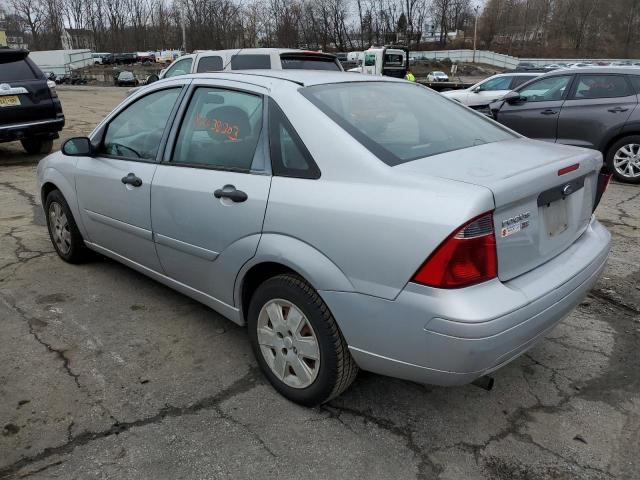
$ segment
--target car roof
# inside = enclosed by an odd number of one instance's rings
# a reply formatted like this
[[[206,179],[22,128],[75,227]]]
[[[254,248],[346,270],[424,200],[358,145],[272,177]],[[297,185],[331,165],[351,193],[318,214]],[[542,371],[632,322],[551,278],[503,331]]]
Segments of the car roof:
[[[609,73],[614,74],[629,74],[640,75],[640,68],[631,66],[622,67],[600,66],[593,66],[591,67],[586,67],[574,69],[565,69],[553,71],[546,74],[545,76],[552,76],[577,73],[584,74],[605,74]]]
[[[282,83],[286,82],[293,83],[303,86],[310,86],[324,84],[364,82],[404,82],[404,80],[382,76],[363,75],[363,74],[332,71],[304,70],[290,69],[292,70],[238,70],[231,72],[215,72],[192,74],[184,76],[195,79],[200,79],[204,78],[243,81],[268,88],[274,87],[274,83]]]
[[[236,55],[259,54],[268,54],[275,53],[279,54],[284,53],[300,53],[334,55],[334,54],[326,52],[321,52],[306,50],[287,48],[241,48],[239,49],[211,50],[198,50],[193,52],[193,54],[206,55],[214,55],[231,54]]]

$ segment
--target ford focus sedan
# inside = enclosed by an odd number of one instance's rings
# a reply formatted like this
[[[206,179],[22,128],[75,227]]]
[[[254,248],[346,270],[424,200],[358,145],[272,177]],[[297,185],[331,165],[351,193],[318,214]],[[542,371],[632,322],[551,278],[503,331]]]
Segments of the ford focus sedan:
[[[340,73],[255,71],[251,73],[187,75],[155,82],[130,96],[98,125],[88,138],[74,138],[38,165],[38,178],[51,240],[62,260],[79,264],[92,250],[112,258],[203,303],[248,330],[248,338],[264,375],[283,396],[304,405],[318,405],[345,391],[360,369],[424,383],[454,385],[469,383],[500,368],[533,346],[579,303],[600,276],[608,254],[610,234],[592,215],[604,184],[598,181],[603,157],[595,151],[529,140],[422,86],[400,80]]]

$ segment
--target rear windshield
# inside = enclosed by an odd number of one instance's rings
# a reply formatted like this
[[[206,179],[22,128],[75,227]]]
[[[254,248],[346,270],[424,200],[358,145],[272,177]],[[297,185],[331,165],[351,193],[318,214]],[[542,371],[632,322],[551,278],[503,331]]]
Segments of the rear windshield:
[[[422,86],[408,83],[374,82],[350,82],[348,83],[319,85],[301,89],[302,94],[368,149],[386,163],[392,166],[445,152],[516,138],[513,134],[461,105],[457,104]]]
[[[262,69],[271,69],[270,55],[252,54],[234,55],[231,60],[231,66],[232,70]]]
[[[299,57],[281,57],[282,69],[320,70],[340,71],[340,68],[334,59],[327,58]]]
[[[4,63],[0,63],[0,83],[24,80],[32,80],[38,78],[25,60],[20,60]]]

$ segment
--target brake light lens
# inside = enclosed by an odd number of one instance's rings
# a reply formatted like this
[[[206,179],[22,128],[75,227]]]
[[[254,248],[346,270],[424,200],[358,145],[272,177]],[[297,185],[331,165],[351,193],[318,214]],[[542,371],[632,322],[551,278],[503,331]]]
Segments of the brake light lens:
[[[497,277],[497,263],[496,242],[494,230],[492,213],[487,213],[473,219],[449,236],[430,256],[418,270],[412,278],[413,282],[437,288],[462,288],[490,280]]]
[[[57,98],[56,84],[55,82],[51,80],[47,80],[47,85],[50,91],[50,94],[52,98]]]

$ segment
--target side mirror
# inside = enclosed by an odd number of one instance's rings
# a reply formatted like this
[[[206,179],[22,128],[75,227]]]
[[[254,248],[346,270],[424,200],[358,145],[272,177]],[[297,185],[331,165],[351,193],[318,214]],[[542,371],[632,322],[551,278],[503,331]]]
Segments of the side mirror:
[[[519,93],[515,91],[511,91],[504,95],[503,100],[510,104],[515,104],[521,102],[525,100],[523,97],[521,97]]]
[[[63,144],[62,149],[62,153],[67,156],[92,156],[93,150],[89,138],[85,137],[75,137],[68,140]]]
[[[155,82],[159,80],[159,76],[156,74],[152,74],[148,76],[145,82],[146,85],[148,85]]]
[[[473,94],[474,93],[478,93],[483,90],[482,89],[481,86],[478,86],[472,89]]]

